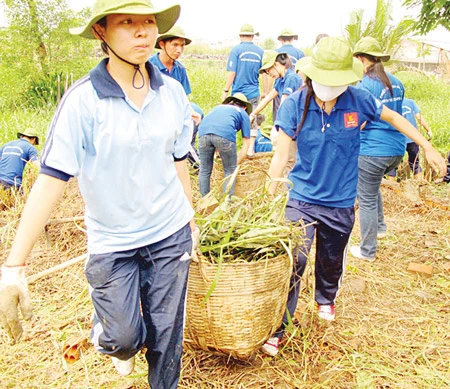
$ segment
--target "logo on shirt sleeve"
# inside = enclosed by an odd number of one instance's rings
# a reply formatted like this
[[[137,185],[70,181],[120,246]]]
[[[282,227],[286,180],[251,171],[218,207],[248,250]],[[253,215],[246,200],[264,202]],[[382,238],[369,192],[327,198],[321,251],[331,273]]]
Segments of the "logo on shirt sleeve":
[[[358,116],[357,112],[352,112],[348,113],[345,113],[344,116],[344,120],[345,128],[350,128],[357,127],[358,125]]]

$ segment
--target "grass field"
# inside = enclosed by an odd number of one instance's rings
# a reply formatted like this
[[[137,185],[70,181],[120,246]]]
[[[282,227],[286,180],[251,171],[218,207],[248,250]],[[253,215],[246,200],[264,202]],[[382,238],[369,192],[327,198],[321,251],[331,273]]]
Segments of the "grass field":
[[[277,357],[271,358],[258,352],[252,361],[241,361],[186,346],[179,389],[309,389],[348,388],[437,389],[450,388],[450,185],[434,185],[429,182],[408,180],[399,184],[382,186],[388,230],[387,239],[381,240],[376,262],[370,263],[348,258],[345,275],[336,306],[337,313],[336,322],[325,324],[317,320],[313,296],[314,280],[313,252],[302,282],[302,289],[294,325]],[[17,389],[51,388],[58,389],[147,389],[147,366],[143,354],[138,354],[135,374],[125,378],[117,375],[109,359],[99,353],[90,345],[83,348],[80,358],[70,365],[62,357],[65,342],[73,336],[89,337],[92,308],[82,262],[40,279],[29,285],[36,316],[25,326],[25,333],[20,343],[11,345],[4,331],[0,329],[0,388]],[[408,97],[415,99],[434,132],[433,144],[443,153],[449,150],[449,87],[421,74],[402,72],[397,75],[405,83]],[[33,275],[86,252],[84,222],[74,221],[49,226],[47,234],[42,233],[30,256],[28,275]],[[225,80],[224,63],[220,61],[186,60],[193,91],[192,99],[208,113],[219,102]],[[0,193],[0,263],[5,261],[29,189],[35,179],[35,174],[31,169],[25,180],[25,196],[10,197]],[[16,110],[1,113],[1,144],[16,137],[16,132],[28,127],[37,128],[44,138],[54,110]],[[63,219],[83,216],[83,206],[75,181],[71,180],[51,219]],[[412,262],[433,267],[433,274],[429,277],[409,272],[408,267]],[[198,199],[197,178],[192,174],[194,197]],[[351,240],[357,244],[359,235],[357,222]]]

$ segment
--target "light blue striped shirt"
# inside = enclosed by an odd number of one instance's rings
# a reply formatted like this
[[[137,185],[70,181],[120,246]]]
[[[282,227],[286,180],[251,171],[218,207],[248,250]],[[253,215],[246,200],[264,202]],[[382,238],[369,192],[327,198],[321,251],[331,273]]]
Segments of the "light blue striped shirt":
[[[174,161],[186,158],[192,136],[191,109],[185,93],[179,82],[165,75],[148,62],[146,66],[150,76],[150,89],[140,110],[128,97],[105,69],[107,60],[103,60],[89,75],[79,80],[64,95],[53,118],[43,152],[41,173],[65,180],[73,176],[78,178],[80,190],[85,202],[85,221],[87,228],[89,253],[96,254],[129,250],[160,241],[168,237],[186,225],[194,215],[177,174]]]

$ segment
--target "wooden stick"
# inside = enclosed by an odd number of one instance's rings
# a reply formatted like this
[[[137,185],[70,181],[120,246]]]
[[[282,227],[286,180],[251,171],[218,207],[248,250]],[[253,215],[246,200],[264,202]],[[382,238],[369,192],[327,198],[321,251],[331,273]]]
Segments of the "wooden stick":
[[[83,221],[84,220],[84,216],[77,216],[79,217],[66,218],[56,219],[52,219],[48,220],[46,226],[51,225],[63,223],[79,221]]]
[[[88,254],[84,254],[69,260],[65,262],[55,266],[36,274],[27,277],[28,284],[32,284],[33,283],[39,279],[51,274],[55,272],[66,268],[77,263],[82,261],[86,259],[87,255]]]

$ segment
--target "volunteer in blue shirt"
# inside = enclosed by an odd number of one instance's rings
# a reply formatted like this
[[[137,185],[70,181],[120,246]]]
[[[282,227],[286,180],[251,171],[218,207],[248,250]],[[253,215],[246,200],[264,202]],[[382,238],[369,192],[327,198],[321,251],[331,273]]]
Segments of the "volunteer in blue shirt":
[[[200,194],[205,197],[210,191],[210,181],[211,175],[214,165],[214,155],[217,149],[223,166],[225,178],[232,175],[238,164],[240,164],[245,157],[250,143],[250,124],[249,115],[252,111],[252,107],[250,103],[243,94],[238,93],[226,98],[221,105],[216,106],[211,112],[204,117],[199,127],[199,138],[198,145],[200,157],[200,167],[199,180]],[[243,143],[241,150],[237,154],[236,136],[238,131],[241,131]],[[227,189],[228,180],[224,180],[223,191],[225,193]],[[230,196],[234,191],[234,182],[229,191]]]
[[[294,47],[293,42],[294,40],[298,40],[298,35],[294,34],[292,30],[288,28],[284,28],[281,32],[277,39],[279,40],[282,46],[275,51],[282,53],[288,53],[292,63],[292,69],[294,69],[297,61],[305,56],[304,52],[298,48]]]
[[[382,196],[380,187],[383,177],[400,163],[406,150],[406,137],[385,121],[369,121],[361,132],[361,140],[360,155],[358,165],[358,198],[360,221],[361,243],[350,248],[351,255],[357,258],[369,261],[375,261],[377,246],[377,234],[385,234],[387,229],[384,219]],[[404,95],[404,88],[400,80],[385,71],[382,62],[389,60],[390,56],[382,52],[381,47],[377,40],[371,37],[364,37],[355,45],[354,57],[360,60],[364,67],[364,77],[357,87],[368,91],[383,104],[401,115]]]
[[[72,29],[70,33],[91,39],[99,39],[108,56],[86,76],[75,83],[64,95],[52,120],[43,153],[41,173],[31,191],[12,248],[3,267],[0,288],[0,298],[21,299],[26,295],[25,264],[27,257],[70,178],[76,176],[85,204],[85,222],[87,229],[88,258],[85,266],[94,312],[91,340],[97,350],[111,357],[119,374],[128,376],[133,370],[135,356],[145,344],[149,385],[153,388],[176,388],[179,379],[183,344],[184,305],[190,257],[193,242],[191,230],[197,234],[190,202],[191,191],[186,159],[192,135],[191,108],[181,84],[163,74],[148,61],[159,31],[163,33],[171,28],[179,16],[180,7],[176,5],[163,9],[155,9],[149,0],[142,0],[137,3],[130,0],[97,0],[93,8],[93,14],[86,26]],[[21,328],[14,326],[9,333],[20,337]],[[30,317],[29,304],[21,306]],[[0,311],[0,316],[13,314]]]
[[[417,121],[427,132],[428,140],[432,139],[432,132],[428,124],[422,115],[419,108],[413,99],[405,98],[404,97],[402,107],[402,115],[418,130]],[[414,178],[417,178],[421,176],[422,169],[420,165],[419,146],[414,142],[409,139],[406,145],[406,151],[408,155],[408,162],[410,170],[413,174]],[[393,179],[396,177],[397,167],[387,173],[388,179]],[[380,232],[377,237],[380,238]]]
[[[280,328],[265,344],[261,350],[270,355],[276,355],[289,317],[293,319],[300,290],[300,279],[306,267],[307,257],[316,235],[315,284],[315,299],[317,303],[319,319],[335,320],[335,300],[342,279],[346,257],[346,249],[354,222],[354,208],[358,176],[358,162],[361,125],[367,121],[385,120],[424,146],[430,164],[444,175],[445,162],[438,152],[419,134],[409,122],[400,115],[384,106],[369,93],[348,85],[360,79],[363,73],[361,63],[354,59],[348,44],[339,38],[327,37],[318,43],[312,57],[300,59],[296,65],[306,76],[305,87],[289,96],[280,107],[275,125],[280,134],[269,171],[270,178],[281,177],[288,158],[288,151],[293,139],[298,144],[297,161],[289,176],[293,184],[285,214],[286,218],[295,224],[301,220],[306,225],[304,246],[296,248],[294,252],[295,262],[287,304],[287,310]],[[276,182],[269,185],[269,193],[275,193]]]
[[[187,38],[183,29],[178,26],[174,26],[167,32],[158,36],[155,46],[160,51],[149,58],[150,61],[163,73],[179,81],[182,85],[187,95],[191,94],[191,89],[185,66],[178,60],[182,56],[185,46],[189,45],[192,41],[191,39]]]
[[[258,71],[262,65],[263,49],[253,43],[254,36],[259,35],[250,24],[244,24],[241,28],[239,35],[242,43],[232,48],[228,58],[226,67],[227,73],[226,83],[221,98],[223,102],[230,92],[230,94],[242,93],[251,104],[254,110],[260,99],[259,79],[259,75]],[[254,133],[256,137],[256,127]]]
[[[0,150],[0,185],[4,188],[20,188],[22,184],[23,173],[26,165],[28,162],[32,162],[38,169],[40,165],[38,157],[38,152],[35,146],[39,144],[39,139],[37,131],[32,129],[28,129],[24,131],[17,133],[19,139],[6,143]]]
[[[254,150],[255,153],[263,153],[272,152],[273,148],[272,143],[270,139],[270,134],[272,127],[273,126],[269,123],[264,123],[258,127],[258,134],[255,141]]]
[[[188,97],[191,93],[191,88],[186,69],[182,63],[178,60],[182,55],[186,46],[190,44],[192,40],[186,37],[184,30],[179,26],[173,26],[170,30],[165,33],[159,35],[156,41],[155,47],[161,50],[149,58],[149,61],[153,63],[161,72],[175,79],[181,83]],[[200,122],[201,118],[197,112],[193,109],[191,113],[192,118],[197,126]]]
[[[292,68],[292,63],[288,54],[286,53],[279,53],[274,50],[268,50],[264,52],[262,65],[259,71],[260,74],[264,74],[275,80],[274,87],[264,99],[259,103],[250,116],[251,120],[265,108],[272,100],[278,96],[281,98],[280,104],[291,94],[300,88],[302,84],[302,79]],[[276,112],[274,112],[273,120],[276,120]]]

